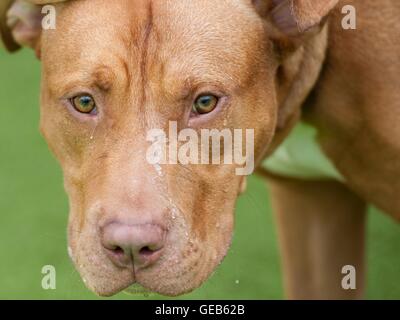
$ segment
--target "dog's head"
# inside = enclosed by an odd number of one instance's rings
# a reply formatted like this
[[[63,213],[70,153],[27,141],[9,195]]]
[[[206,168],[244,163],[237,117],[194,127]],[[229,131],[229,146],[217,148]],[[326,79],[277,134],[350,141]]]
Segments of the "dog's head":
[[[284,113],[281,107],[287,100],[304,59],[303,33],[320,22],[337,1],[320,1],[313,8],[300,1],[203,0],[199,1],[155,0],[75,0],[56,4],[56,29],[42,30],[38,17],[42,18],[40,7],[34,6],[20,10],[18,2],[10,10],[8,20],[16,43],[33,47],[42,60],[41,131],[62,166],[70,202],[69,243],[71,257],[88,287],[101,295],[111,295],[130,286],[136,282],[148,289],[167,295],[178,295],[192,290],[205,281],[227,253],[233,231],[235,201],[245,185],[245,176],[237,174],[239,163],[209,164],[183,163],[181,156],[195,149],[180,149],[184,141],[177,142],[178,160],[159,164],[149,161],[149,132],[166,132],[167,149],[174,145],[170,130],[174,122],[178,131],[190,128],[185,137],[200,138],[202,129],[239,130],[254,129],[254,149],[244,150],[233,141],[233,145],[258,163],[266,153],[277,129],[278,120]],[[229,145],[222,143],[218,153],[225,159]],[[308,90],[317,75],[302,85]]]

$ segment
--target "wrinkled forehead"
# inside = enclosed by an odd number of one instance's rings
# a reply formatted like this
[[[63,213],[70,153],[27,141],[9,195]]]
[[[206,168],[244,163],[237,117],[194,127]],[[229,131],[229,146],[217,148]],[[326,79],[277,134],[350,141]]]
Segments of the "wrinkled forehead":
[[[212,63],[216,65],[223,65],[228,69],[239,64],[249,65],[249,53],[261,48],[260,37],[263,27],[250,5],[251,1],[243,0],[200,0],[196,1],[178,0],[75,0],[57,5],[57,29],[44,32],[43,41],[43,61],[56,59],[56,63],[50,63],[55,67],[62,66],[64,72],[69,72],[64,68],[84,68],[88,63],[96,61],[106,61],[110,64],[117,63],[118,58],[132,63],[132,67],[136,62],[143,63],[142,59],[157,61],[168,59],[179,61],[189,61],[193,64]]]

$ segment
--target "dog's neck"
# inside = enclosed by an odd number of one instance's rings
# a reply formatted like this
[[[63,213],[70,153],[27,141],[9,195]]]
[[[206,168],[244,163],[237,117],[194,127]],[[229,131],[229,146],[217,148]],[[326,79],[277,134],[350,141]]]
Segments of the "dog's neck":
[[[283,62],[278,72],[282,73],[283,82],[278,92],[278,120],[275,137],[265,154],[263,158],[271,154],[283,141],[289,134],[301,117],[302,107],[307,98],[312,91],[318,80],[327,55],[328,43],[328,34],[329,26],[327,22],[319,32],[312,35],[300,46]]]
[[[318,79],[325,60],[328,44],[328,25],[325,25],[320,32],[310,38],[284,63],[283,67],[292,79],[289,84],[285,96],[281,98],[279,109],[278,130],[284,128],[292,114],[300,111],[302,105],[314,87]]]

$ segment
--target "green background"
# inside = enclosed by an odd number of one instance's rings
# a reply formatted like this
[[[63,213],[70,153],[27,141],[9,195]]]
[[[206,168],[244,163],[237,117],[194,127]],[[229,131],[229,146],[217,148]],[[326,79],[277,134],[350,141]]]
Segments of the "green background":
[[[50,153],[38,131],[39,107],[40,65],[29,50],[10,56],[0,51],[0,299],[98,299],[85,288],[67,255],[66,232],[68,205],[62,184],[62,176],[58,165]],[[264,184],[258,177],[251,177],[248,192],[240,198],[236,214],[237,220],[233,246],[224,262],[207,283],[194,292],[181,298],[214,299],[283,299],[279,256],[273,218]],[[372,208],[369,213],[368,232],[368,270],[367,299],[400,299],[400,227]],[[54,265],[57,271],[57,290],[43,290],[41,286],[42,275],[41,270],[44,265]],[[145,298],[141,296],[136,297],[122,293],[112,298],[128,299]]]

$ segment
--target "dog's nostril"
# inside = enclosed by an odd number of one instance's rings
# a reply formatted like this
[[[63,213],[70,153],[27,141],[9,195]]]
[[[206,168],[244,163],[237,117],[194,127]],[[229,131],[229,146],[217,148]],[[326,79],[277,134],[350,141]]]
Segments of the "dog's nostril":
[[[121,247],[117,246],[116,247],[112,249],[113,253],[117,255],[123,255],[124,253],[124,251]]]
[[[139,254],[143,256],[148,256],[152,254],[156,251],[158,250],[152,250],[150,247],[146,246],[147,247],[142,247],[144,248],[140,249]]]

